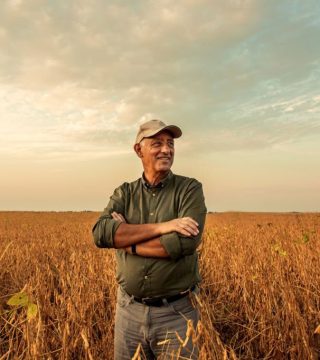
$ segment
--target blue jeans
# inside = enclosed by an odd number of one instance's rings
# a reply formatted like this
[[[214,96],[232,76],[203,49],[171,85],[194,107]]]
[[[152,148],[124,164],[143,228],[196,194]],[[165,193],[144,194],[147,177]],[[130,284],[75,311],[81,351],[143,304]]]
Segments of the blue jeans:
[[[172,358],[177,359],[177,354],[184,358],[193,359],[198,359],[198,351],[197,344],[192,342],[192,336],[190,336],[188,341],[185,342],[188,325],[188,320],[192,321],[193,328],[196,329],[199,318],[199,313],[197,308],[193,306],[194,301],[190,300],[193,296],[192,292],[180,299],[170,303],[165,303],[162,307],[148,306],[134,301],[133,296],[129,296],[119,285],[117,296],[115,323],[114,350],[114,360],[127,360],[132,359],[139,346],[141,359],[171,359],[172,354],[176,355]],[[197,287],[194,292],[198,291]]]

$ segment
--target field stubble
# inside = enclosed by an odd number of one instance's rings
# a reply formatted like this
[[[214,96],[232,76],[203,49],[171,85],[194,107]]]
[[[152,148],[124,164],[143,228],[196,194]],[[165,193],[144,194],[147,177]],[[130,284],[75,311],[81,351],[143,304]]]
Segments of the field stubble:
[[[320,214],[292,213],[288,214],[222,213],[208,215],[202,244],[200,248],[200,270],[203,278],[200,297],[202,320],[202,332],[199,338],[200,359],[319,359],[320,350]],[[113,359],[113,333],[116,285],[114,275],[116,266],[113,251],[95,248],[91,235],[91,229],[99,214],[94,212],[73,213],[35,212],[0,212],[0,359]],[[14,311],[7,303],[9,298],[22,289],[38,307],[37,316],[28,320],[24,306]]]

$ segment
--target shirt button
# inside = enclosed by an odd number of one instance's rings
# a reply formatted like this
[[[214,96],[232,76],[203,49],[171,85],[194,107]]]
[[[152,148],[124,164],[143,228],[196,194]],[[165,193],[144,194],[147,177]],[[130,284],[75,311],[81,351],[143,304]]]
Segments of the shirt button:
[[[150,214],[151,216],[155,214],[153,213],[152,211]]]
[[[155,196],[155,193],[153,193],[152,196]]]
[[[147,280],[148,278],[148,276],[144,276],[144,279]]]

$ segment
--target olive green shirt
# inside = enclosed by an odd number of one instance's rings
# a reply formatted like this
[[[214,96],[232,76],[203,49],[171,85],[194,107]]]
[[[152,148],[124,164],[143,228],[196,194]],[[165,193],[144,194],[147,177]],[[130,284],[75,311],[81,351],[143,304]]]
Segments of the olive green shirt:
[[[198,268],[198,255],[196,249],[200,243],[205,221],[206,209],[202,187],[201,183],[194,179],[174,174],[170,171],[166,178],[155,187],[150,185],[145,181],[144,176],[133,182],[123,184],[114,191],[107,206],[92,229],[95,244],[102,248],[114,248],[114,236],[121,222],[113,219],[111,215],[113,211],[121,213],[129,224],[136,224],[157,223],[188,216],[197,221],[199,225],[199,235],[192,237],[183,236],[176,232],[169,233],[161,236],[160,241],[169,255],[169,258],[153,258],[130,254],[122,249],[116,249],[117,265],[117,281],[128,294],[140,297],[170,296],[185,290],[201,281]]]

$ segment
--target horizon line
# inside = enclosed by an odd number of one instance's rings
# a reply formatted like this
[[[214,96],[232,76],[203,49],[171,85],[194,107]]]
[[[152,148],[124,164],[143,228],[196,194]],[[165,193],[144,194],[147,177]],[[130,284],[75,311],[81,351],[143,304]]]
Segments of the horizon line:
[[[281,213],[312,213],[316,213],[314,214],[320,213],[320,210],[313,211],[311,210],[302,211],[296,210],[288,210],[284,211],[276,210],[272,211],[262,210],[230,210],[214,211],[210,210],[205,214],[210,215],[210,214],[227,213]],[[0,213],[7,212],[27,212],[48,213],[52,212],[56,213],[75,212],[81,213],[82,212],[91,212],[100,213],[103,211],[101,210],[91,210],[87,209],[81,210],[6,210],[0,209]]]

